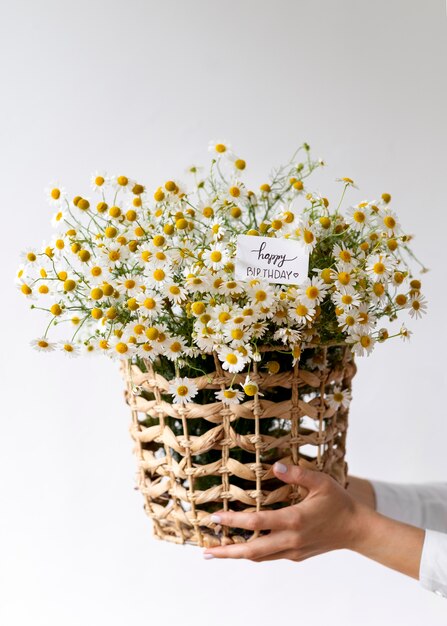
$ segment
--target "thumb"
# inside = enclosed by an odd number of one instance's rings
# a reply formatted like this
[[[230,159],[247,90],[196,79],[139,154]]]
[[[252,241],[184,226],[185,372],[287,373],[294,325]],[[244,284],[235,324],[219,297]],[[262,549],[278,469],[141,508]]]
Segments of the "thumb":
[[[314,490],[321,486],[325,479],[325,475],[318,471],[310,470],[298,465],[288,465],[278,462],[274,464],[273,469],[276,476],[284,482],[294,484],[300,485],[306,488],[310,491]]]

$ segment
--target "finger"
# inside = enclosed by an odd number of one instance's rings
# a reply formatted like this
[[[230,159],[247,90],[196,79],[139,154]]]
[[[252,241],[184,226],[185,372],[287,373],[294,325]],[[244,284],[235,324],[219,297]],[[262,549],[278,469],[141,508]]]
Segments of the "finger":
[[[310,470],[298,465],[286,465],[278,462],[273,465],[273,469],[276,476],[286,483],[301,485],[311,491],[317,489],[328,480],[328,476],[327,475],[315,470]]]
[[[290,513],[284,507],[283,509],[254,512],[241,512],[221,511],[210,516],[210,521],[218,524],[251,530],[277,530],[288,527]]]
[[[203,554],[205,558],[229,558],[254,560],[278,552],[282,552],[286,549],[288,537],[282,533],[273,533],[247,542],[215,547],[206,549]]]
[[[292,554],[290,550],[285,550],[283,551],[267,555],[254,559],[253,560],[253,561],[258,562],[263,562],[284,559],[292,559]]]

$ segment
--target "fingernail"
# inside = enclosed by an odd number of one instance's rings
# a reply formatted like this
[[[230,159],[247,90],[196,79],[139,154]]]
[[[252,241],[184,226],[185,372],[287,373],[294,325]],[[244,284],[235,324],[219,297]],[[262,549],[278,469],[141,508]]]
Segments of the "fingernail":
[[[214,523],[219,523],[221,522],[221,518],[220,516],[216,514],[212,514],[210,517],[210,520]]]
[[[286,465],[282,463],[278,462],[277,461],[274,465],[274,469],[279,473],[287,473],[287,469],[288,469]]]
[[[210,553],[204,553],[203,555],[204,559],[208,560],[214,558],[214,555]]]

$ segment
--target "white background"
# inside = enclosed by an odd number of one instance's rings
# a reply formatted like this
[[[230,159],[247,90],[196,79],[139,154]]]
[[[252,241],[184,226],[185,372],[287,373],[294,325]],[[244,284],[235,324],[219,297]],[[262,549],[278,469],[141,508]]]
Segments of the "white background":
[[[1,99],[2,245],[1,367],[0,510],[0,623],[6,626],[86,626],[171,623],[193,624],[302,623],[344,625],[445,624],[446,601],[422,589],[417,582],[344,550],[299,563],[281,562],[204,561],[199,548],[173,546],[153,539],[140,494],[134,490],[135,465],[118,367],[105,359],[72,361],[59,354],[42,355],[29,348],[29,341],[43,331],[46,318],[31,310],[16,291],[13,280],[20,250],[50,237],[50,214],[42,189],[54,178],[61,180],[71,196],[90,193],[89,176],[97,168],[134,177],[152,188],[173,177],[185,178],[184,168],[192,163],[208,163],[208,139],[227,139],[248,162],[248,179],[257,185],[304,140],[328,163],[319,190],[334,198],[336,176],[350,176],[360,184],[352,202],[388,191],[407,231],[417,234],[413,247],[431,270],[423,279],[430,305],[428,317],[409,326],[416,332],[411,343],[380,345],[371,357],[360,362],[352,406],[348,459],[352,474],[393,481],[414,482],[446,479],[445,340],[446,169],[447,21],[444,0],[206,1],[16,1],[3,4],[0,31],[3,94]]]

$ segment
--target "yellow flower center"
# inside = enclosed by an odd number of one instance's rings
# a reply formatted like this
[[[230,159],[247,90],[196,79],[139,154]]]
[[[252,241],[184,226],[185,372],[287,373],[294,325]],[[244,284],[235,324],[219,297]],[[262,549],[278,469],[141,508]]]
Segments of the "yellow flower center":
[[[160,269],[156,269],[153,273],[153,277],[156,281],[160,281],[164,280],[165,276],[165,273],[163,269],[159,268]]]
[[[39,347],[46,348],[49,346],[48,342],[44,340],[39,340],[38,343]]]
[[[373,291],[375,295],[379,297],[383,295],[385,291],[385,288],[383,284],[381,283],[374,283],[373,287]]]
[[[153,298],[149,297],[144,300],[143,306],[148,309],[150,310],[155,308],[156,304],[156,302]]]
[[[380,275],[384,273],[386,268],[385,269],[385,265],[381,262],[378,262],[374,264],[373,269],[374,273]]]
[[[242,339],[242,338],[244,335],[244,333],[242,329],[238,328],[231,330],[231,335],[233,339],[238,340]]]
[[[367,348],[371,345],[371,339],[369,336],[365,335],[362,335],[360,339],[360,345],[361,343],[362,347]]]
[[[231,399],[235,397],[237,392],[234,390],[230,389],[226,389],[223,393],[223,396],[228,399]]]
[[[180,343],[181,342],[175,341],[171,344],[170,348],[172,352],[180,352],[182,348],[182,347]]]
[[[296,312],[298,316],[304,316],[308,314],[308,309],[305,305],[301,304],[300,304],[296,306]]]
[[[200,315],[204,313],[206,307],[204,303],[202,302],[194,302],[191,307],[192,310],[195,315]]]
[[[392,216],[388,215],[384,217],[383,221],[386,227],[390,229],[394,229],[396,225],[396,221]]]
[[[64,281],[64,285],[63,286],[65,291],[69,292],[70,291],[74,290],[76,286],[76,282],[75,281],[71,279],[68,279]]]
[[[241,193],[239,187],[235,186],[233,186],[229,189],[229,193],[231,196],[236,198],[240,196]]]
[[[145,333],[148,339],[153,340],[157,339],[159,336],[159,331],[154,327],[150,327],[146,329]]]
[[[229,313],[224,311],[224,312],[219,313],[218,318],[219,322],[223,324],[227,322],[230,318],[231,317]]]
[[[216,152],[221,153],[227,152],[226,151],[227,149],[225,145],[221,143],[219,143],[215,145],[215,148]]]
[[[161,235],[158,235],[153,238],[153,244],[157,247],[163,246],[165,243],[165,237]]]
[[[128,351],[128,347],[126,343],[122,342],[118,342],[115,347],[116,351],[119,353],[123,354],[127,352]]]
[[[177,388],[176,392],[178,396],[183,397],[187,396],[188,394],[188,387],[185,385],[181,385]]]
[[[220,251],[216,250],[215,250],[211,252],[210,256],[210,260],[213,262],[220,262],[222,259],[222,254]]]
[[[91,290],[91,298],[95,300],[98,300],[102,298],[104,294],[101,288],[95,288]]]
[[[343,285],[348,285],[350,282],[351,278],[349,273],[345,272],[342,272],[338,273],[338,278],[339,282]]]
[[[234,353],[230,353],[226,356],[226,360],[229,364],[233,365],[237,364],[238,360],[236,355]]]
[[[306,295],[308,298],[313,299],[317,298],[319,294],[319,289],[315,286],[309,286],[306,290]]]
[[[353,214],[353,218],[355,222],[360,223],[361,223],[365,222],[366,218],[366,216],[364,212],[360,211],[355,211]]]
[[[258,387],[257,384],[251,383],[244,385],[244,391],[246,395],[251,397],[255,395],[258,391]]]
[[[303,238],[305,242],[305,243],[309,244],[313,242],[314,241],[314,237],[313,233],[309,230],[305,229],[303,233]]]

